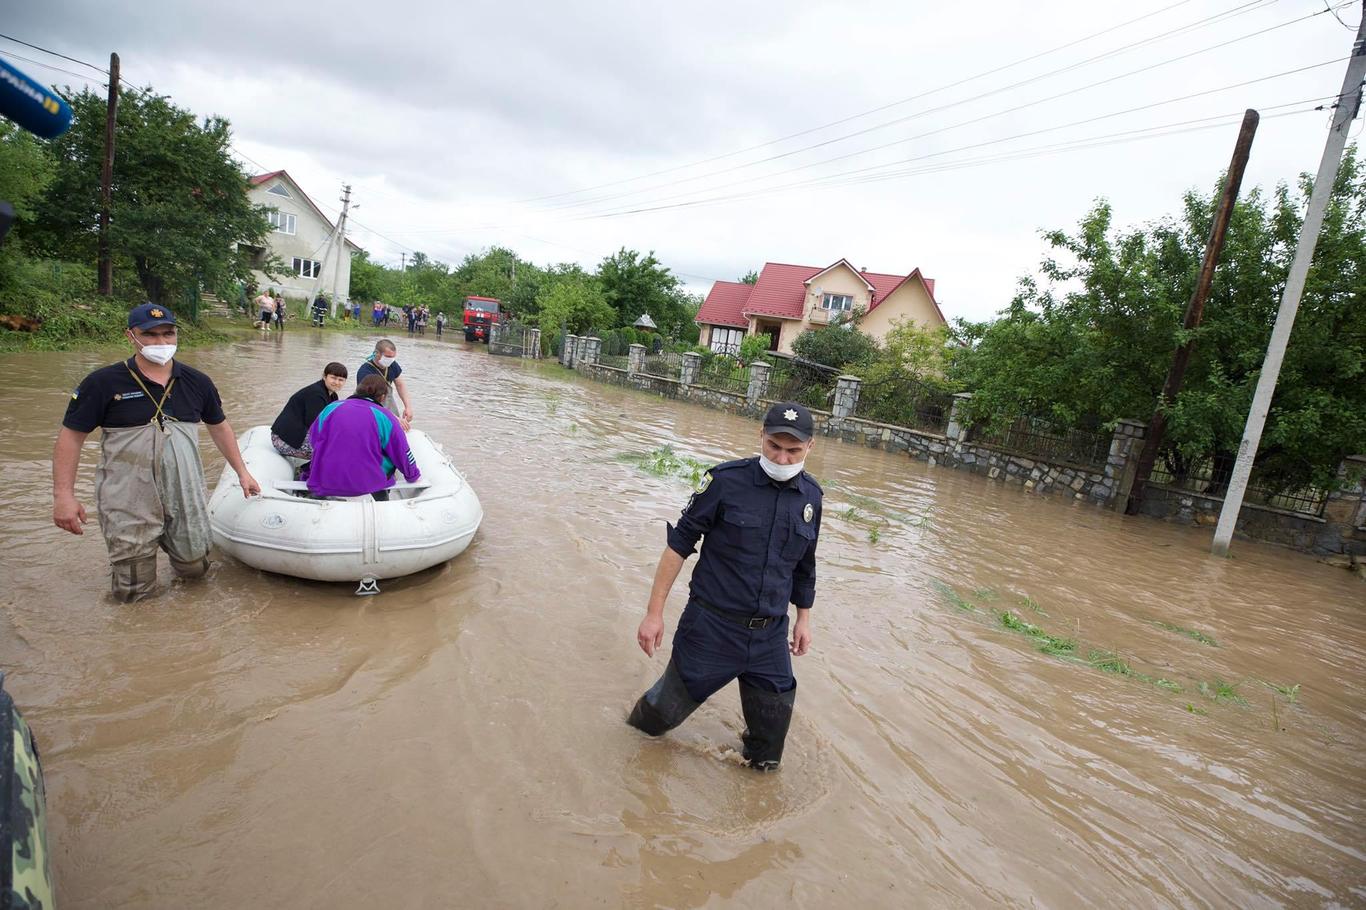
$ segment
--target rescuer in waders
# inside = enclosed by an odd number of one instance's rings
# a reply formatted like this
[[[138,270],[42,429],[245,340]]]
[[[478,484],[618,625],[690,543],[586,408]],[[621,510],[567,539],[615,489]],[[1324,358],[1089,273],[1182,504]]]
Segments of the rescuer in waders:
[[[779,403],[769,409],[762,424],[759,456],[720,464],[703,475],[676,526],[668,526],[667,545],[657,566],[645,617],[637,631],[638,645],[651,657],[663,642],[665,600],[685,561],[702,539],[701,555],[690,584],[690,595],[675,632],[671,659],[660,679],[637,701],[627,722],[656,737],[679,725],[706,699],[737,677],[746,729],[742,737],[744,757],[755,770],[772,771],[779,767],[797,690],[790,657],[804,655],[810,647],[809,613],[814,601],[815,556],[822,511],[822,489],[802,468],[815,432],[812,414],[798,403]],[[789,637],[788,603],[797,607]]]
[[[134,357],[89,373],[71,395],[53,453],[54,524],[71,533],[81,535],[88,516],[74,491],[81,447],[88,434],[98,427],[104,429],[95,490],[98,519],[108,547],[113,594],[126,603],[150,595],[156,584],[156,549],[164,548],[177,575],[196,578],[206,573],[211,542],[203,472],[198,450],[198,430],[201,422],[237,477],[245,497],[260,494],[260,487],[247,470],[213,382],[203,373],[173,360],[177,340],[176,319],[168,308],[145,303],[129,312],[127,337],[134,347]]]
[[[405,432],[410,429],[413,416],[411,401],[402,376],[403,368],[396,360],[396,347],[390,339],[381,339],[376,345],[372,353],[357,371],[356,380],[358,386],[367,376],[378,375],[384,378],[389,388],[389,393],[385,400],[379,403],[397,415]]]

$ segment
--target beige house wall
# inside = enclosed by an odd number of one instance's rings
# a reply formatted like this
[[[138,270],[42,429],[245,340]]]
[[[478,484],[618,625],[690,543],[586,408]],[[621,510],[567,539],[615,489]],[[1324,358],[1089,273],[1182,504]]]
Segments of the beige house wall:
[[[917,280],[907,282],[899,287],[874,310],[865,316],[859,326],[860,330],[880,341],[884,339],[894,322],[901,320],[911,321],[923,329],[937,329],[945,324],[922,282]]]
[[[249,198],[252,203],[295,215],[296,232],[292,235],[274,231],[267,236],[268,250],[289,266],[294,258],[321,260],[326,251],[326,258],[318,278],[307,278],[293,272],[287,273],[282,280],[273,280],[260,271],[253,270],[253,276],[261,290],[274,288],[290,299],[312,300],[321,289],[336,303],[343,303],[349,299],[349,285],[352,246],[348,242],[340,251],[335,243],[329,251],[324,250],[333,226],[319,215],[302,196],[301,190],[290,181],[277,177],[249,190]],[[278,183],[283,184],[293,198],[286,198],[267,191]]]

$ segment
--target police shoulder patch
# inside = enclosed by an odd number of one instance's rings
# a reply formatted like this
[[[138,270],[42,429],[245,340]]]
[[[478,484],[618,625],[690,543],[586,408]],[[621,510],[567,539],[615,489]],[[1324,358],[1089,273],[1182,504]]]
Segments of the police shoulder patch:
[[[708,489],[712,482],[713,478],[711,472],[709,471],[703,474],[696,483],[695,489],[697,493],[703,493]]]

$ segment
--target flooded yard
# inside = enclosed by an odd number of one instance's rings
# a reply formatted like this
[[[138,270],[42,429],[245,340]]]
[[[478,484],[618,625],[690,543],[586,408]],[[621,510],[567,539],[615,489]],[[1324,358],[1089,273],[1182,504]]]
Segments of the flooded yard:
[[[354,598],[349,587],[264,575],[221,556],[207,579],[128,607],[108,599],[104,546],[93,524],[77,539],[50,524],[50,445],[72,386],[111,354],[4,355],[5,373],[37,380],[0,389],[0,465],[4,491],[0,663],[40,742],[46,767],[55,876],[62,907],[599,907],[1358,906],[1366,904],[1366,587],[1346,572],[1289,551],[1237,540],[1230,561],[1208,555],[1208,532],[1122,516],[860,447],[819,439],[807,467],[826,489],[811,655],[795,660],[801,692],[781,774],[760,776],[739,765],[740,708],[731,686],[671,735],[649,741],[623,720],[668,656],[644,657],[634,641],[665,530],[689,496],[686,458],[708,464],[754,453],[756,422],[585,380],[555,365],[491,357],[480,347],[396,338],[420,427],[445,446],[481,497],[486,518],[469,551],[444,567],[385,584],[379,598]],[[186,355],[216,380],[235,431],[271,421],[285,398],[336,358],[355,368],[370,348],[367,339],[299,330]],[[77,492],[92,508],[94,445],[88,445]],[[681,578],[665,614],[669,636],[686,597]],[[203,440],[212,484],[221,463]]]

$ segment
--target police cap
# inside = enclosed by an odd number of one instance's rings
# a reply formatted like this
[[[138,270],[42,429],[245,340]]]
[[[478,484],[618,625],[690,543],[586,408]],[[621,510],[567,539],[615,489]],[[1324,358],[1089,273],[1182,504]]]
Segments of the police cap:
[[[794,437],[803,442],[810,441],[814,432],[814,420],[811,413],[806,407],[794,402],[781,402],[773,405],[766,413],[763,422],[764,433],[775,434],[786,434]]]

